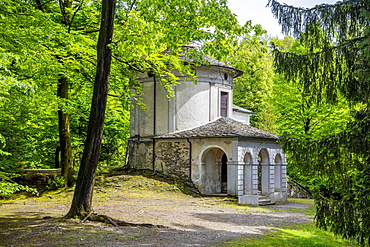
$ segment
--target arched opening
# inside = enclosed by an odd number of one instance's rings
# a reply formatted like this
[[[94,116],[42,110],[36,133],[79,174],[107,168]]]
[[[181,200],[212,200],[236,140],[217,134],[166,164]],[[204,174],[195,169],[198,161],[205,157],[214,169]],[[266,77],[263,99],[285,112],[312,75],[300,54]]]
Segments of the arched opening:
[[[243,183],[244,187],[244,195],[252,195],[253,193],[253,161],[251,153],[250,154],[249,152],[244,155],[244,159],[243,160],[245,164],[244,167],[244,179]]]
[[[210,148],[205,151],[202,156],[201,177],[201,182],[200,189],[202,193],[207,194],[223,193],[227,193],[227,157],[225,153],[222,149],[218,148]]]
[[[224,153],[222,157],[221,174],[221,193],[227,193],[227,157],[225,153]]]
[[[244,163],[248,164],[252,164],[252,156],[249,152],[244,155],[244,161],[243,159]]]
[[[258,190],[259,194],[264,195],[269,195],[270,191],[269,190],[270,181],[269,183],[269,171],[270,167],[269,166],[269,157],[268,153],[266,149],[261,149],[259,153],[258,160]]]
[[[275,168],[274,173],[275,177],[274,178],[275,192],[281,192],[282,190],[282,158],[280,154],[277,154],[275,157]]]

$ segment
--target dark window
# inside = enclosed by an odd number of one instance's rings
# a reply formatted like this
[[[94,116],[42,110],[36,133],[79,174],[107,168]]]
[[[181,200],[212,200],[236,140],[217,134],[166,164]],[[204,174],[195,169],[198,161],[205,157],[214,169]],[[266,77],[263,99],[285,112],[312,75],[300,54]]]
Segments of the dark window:
[[[228,113],[228,93],[226,92],[221,92],[221,99],[220,108],[221,114],[219,114],[223,117],[227,117]]]

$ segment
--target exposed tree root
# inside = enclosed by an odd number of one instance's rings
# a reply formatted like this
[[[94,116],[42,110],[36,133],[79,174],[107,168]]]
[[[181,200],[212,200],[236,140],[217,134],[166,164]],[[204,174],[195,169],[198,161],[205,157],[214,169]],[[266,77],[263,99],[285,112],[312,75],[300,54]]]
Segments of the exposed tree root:
[[[128,222],[115,219],[112,218],[106,215],[101,215],[94,213],[89,213],[85,218],[80,221],[80,223],[84,223],[86,220],[100,222],[108,224],[110,224],[116,227],[121,226],[128,226],[139,227],[158,228],[164,228],[164,226],[160,225],[146,224],[142,224],[130,223]]]

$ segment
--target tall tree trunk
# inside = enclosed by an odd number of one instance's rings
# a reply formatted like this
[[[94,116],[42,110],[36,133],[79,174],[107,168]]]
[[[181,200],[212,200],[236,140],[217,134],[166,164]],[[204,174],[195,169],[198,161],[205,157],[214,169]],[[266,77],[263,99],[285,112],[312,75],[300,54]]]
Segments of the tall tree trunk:
[[[71,187],[74,183],[73,174],[72,151],[70,131],[69,113],[65,113],[61,106],[58,111],[59,140],[60,147],[61,161],[61,171],[64,178],[64,183],[66,187]],[[68,99],[68,82],[66,77],[62,77],[58,79],[58,89],[57,96],[62,99]]]
[[[69,113],[64,112],[62,108],[63,107],[59,107],[58,114],[59,143],[60,148],[60,152],[61,162],[60,161],[61,169],[61,173],[64,179],[64,185],[67,187],[72,187],[74,184],[73,172],[74,174],[73,163],[72,150],[70,130],[70,126]],[[58,98],[64,99],[68,99],[68,79],[62,76],[58,80],[58,85],[57,94]],[[68,0],[65,1],[59,0],[60,8],[62,14],[64,19],[64,24],[69,28],[70,23],[69,19],[68,11],[66,11],[66,8],[72,8],[72,1]],[[36,1],[37,6],[42,6],[40,1]],[[63,61],[60,57],[58,62],[63,63]],[[57,160],[60,157],[56,157]]]
[[[112,42],[115,10],[116,0],[102,0],[102,10],[101,23],[97,47],[97,65],[92,102],[91,106],[88,129],[81,165],[79,171],[71,207],[68,213],[65,217],[68,218],[79,217],[83,217],[92,211],[92,198],[95,175],[98,164],[101,147],[106,107],[108,92],[109,78],[111,62],[111,49],[107,46]]]

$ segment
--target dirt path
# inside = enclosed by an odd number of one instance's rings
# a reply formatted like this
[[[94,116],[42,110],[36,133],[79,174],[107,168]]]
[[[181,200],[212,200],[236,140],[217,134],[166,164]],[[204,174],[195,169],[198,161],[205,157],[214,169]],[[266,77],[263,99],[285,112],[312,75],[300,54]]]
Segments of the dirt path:
[[[158,189],[146,191],[144,186],[139,186],[140,189],[122,189],[122,185],[117,184],[113,187],[98,189],[95,193],[93,206],[96,212],[133,223],[148,223],[165,226],[163,228],[127,227],[113,227],[103,224],[89,222],[81,224],[76,220],[42,219],[46,216],[61,217],[68,211],[72,192],[46,195],[40,198],[35,198],[5,202],[0,207],[0,242],[2,246],[167,246],[217,246],[234,238],[246,238],[253,237],[266,231],[270,231],[272,227],[310,222],[311,218],[298,211],[309,207],[309,205],[298,203],[291,203],[261,207],[249,207],[236,204],[233,198],[214,198],[194,197],[182,194],[175,187],[171,192],[163,182],[150,180]],[[153,189],[153,184],[146,185]]]

